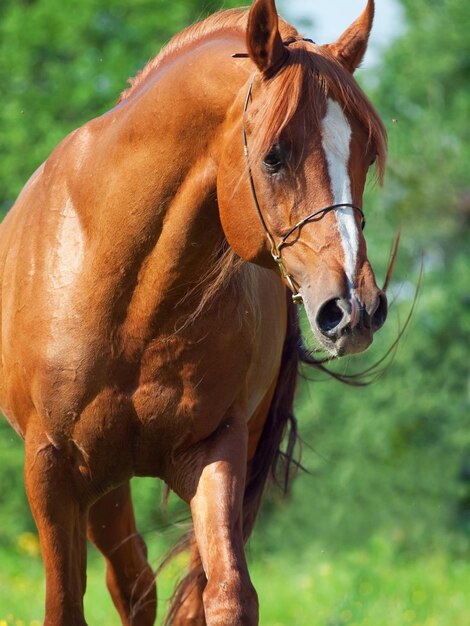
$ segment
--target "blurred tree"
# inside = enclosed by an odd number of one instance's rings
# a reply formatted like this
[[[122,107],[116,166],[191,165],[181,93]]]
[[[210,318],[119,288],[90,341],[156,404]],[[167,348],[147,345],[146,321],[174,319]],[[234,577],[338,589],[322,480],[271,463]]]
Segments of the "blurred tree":
[[[457,236],[470,225],[470,185],[468,173],[470,158],[470,126],[469,122],[470,102],[470,12],[467,0],[401,0],[405,13],[406,31],[385,54],[380,70],[379,82],[374,98],[388,125],[390,141],[389,183],[386,188],[388,209],[391,205],[407,223],[407,229],[414,223],[414,236],[444,242],[444,238]]]
[[[0,214],[8,210],[24,183],[57,143],[74,128],[111,107],[126,84],[127,77],[132,76],[147,62],[172,35],[191,23],[224,6],[237,6],[238,2],[229,0],[179,0],[169,3],[164,0],[56,0],[2,0],[0,8],[0,79],[2,86],[2,105],[0,109]]]

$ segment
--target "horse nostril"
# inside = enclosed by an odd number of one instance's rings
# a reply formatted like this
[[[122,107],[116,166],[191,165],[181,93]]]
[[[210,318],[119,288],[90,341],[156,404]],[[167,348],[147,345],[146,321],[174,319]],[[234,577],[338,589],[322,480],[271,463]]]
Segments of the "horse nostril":
[[[337,328],[344,318],[345,312],[339,305],[341,299],[335,298],[324,303],[319,309],[316,320],[319,328],[322,333],[327,335]]]
[[[374,331],[380,329],[383,325],[387,317],[388,309],[387,298],[385,294],[381,292],[378,297],[377,306],[372,316],[372,326]]]

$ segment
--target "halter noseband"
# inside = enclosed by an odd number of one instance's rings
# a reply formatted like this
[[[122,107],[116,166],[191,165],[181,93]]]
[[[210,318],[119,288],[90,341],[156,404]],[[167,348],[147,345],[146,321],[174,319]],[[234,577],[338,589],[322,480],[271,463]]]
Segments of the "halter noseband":
[[[339,209],[350,208],[359,213],[361,220],[361,228],[364,229],[365,225],[365,217],[363,211],[359,206],[349,203],[340,203],[325,207],[310,214],[297,223],[283,236],[277,245],[269,230],[260,207],[253,178],[249,155],[246,129],[244,121],[252,91],[255,75],[250,82],[243,110],[242,128],[244,152],[249,181],[253,199],[260,221],[270,245],[270,251],[273,259],[279,269],[281,276],[286,282],[292,292],[292,301],[297,304],[302,304],[302,297],[298,290],[298,286],[292,277],[286,270],[281,255],[282,248],[288,245],[287,240],[294,232],[299,231],[299,235],[303,226],[312,221],[319,221],[328,213]],[[282,42],[287,46],[301,40],[299,39],[292,39]],[[240,52],[232,57],[244,57],[249,55]],[[313,42],[309,39],[303,39],[303,41]]]

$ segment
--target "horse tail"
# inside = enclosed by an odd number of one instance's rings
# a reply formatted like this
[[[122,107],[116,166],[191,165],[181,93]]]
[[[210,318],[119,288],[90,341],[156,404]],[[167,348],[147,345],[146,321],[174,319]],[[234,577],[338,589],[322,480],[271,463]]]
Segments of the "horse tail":
[[[247,483],[245,489],[243,511],[243,530],[245,542],[247,541],[255,525],[263,494],[270,476],[281,488],[286,495],[290,482],[300,464],[294,457],[298,439],[297,421],[293,412],[293,408],[302,344],[296,307],[293,303],[289,291],[287,299],[287,326],[278,378],[265,423],[254,457],[249,463]],[[164,622],[165,626],[172,626],[182,604],[195,589],[204,590],[206,579],[201,563],[196,561],[191,564],[190,570],[177,587],[170,601],[170,605]],[[164,563],[190,547],[194,534],[190,530],[171,551]],[[281,445],[286,438],[286,446]]]

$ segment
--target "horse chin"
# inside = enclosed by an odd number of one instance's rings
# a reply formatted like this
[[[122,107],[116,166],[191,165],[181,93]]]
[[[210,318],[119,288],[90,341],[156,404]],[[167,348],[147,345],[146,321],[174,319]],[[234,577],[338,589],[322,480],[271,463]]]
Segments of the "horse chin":
[[[338,356],[342,356],[356,354],[363,352],[369,348],[373,340],[373,332],[351,332],[340,337],[336,342],[337,354]]]
[[[346,333],[337,339],[336,341],[324,336],[319,332],[312,328],[313,333],[317,342],[319,343],[321,348],[328,352],[332,357],[341,357],[360,353],[366,351],[372,343],[373,339],[372,333],[368,334],[351,332],[352,333]]]

